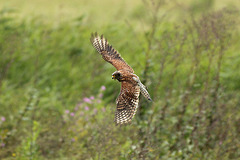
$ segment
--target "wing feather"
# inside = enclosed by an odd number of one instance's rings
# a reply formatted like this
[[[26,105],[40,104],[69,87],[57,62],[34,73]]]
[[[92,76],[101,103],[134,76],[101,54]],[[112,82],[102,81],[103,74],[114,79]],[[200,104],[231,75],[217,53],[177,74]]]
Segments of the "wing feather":
[[[123,70],[121,69],[127,70],[133,73],[134,73],[134,71],[124,60],[120,55],[118,51],[114,49],[110,44],[109,46],[107,39],[104,38],[102,34],[101,37],[96,33],[91,35],[91,42],[96,50],[101,54],[104,60],[110,63],[118,70]]]
[[[141,88],[137,85],[136,84],[125,81],[121,83],[121,90],[116,102],[117,104],[117,108],[115,114],[115,123],[118,124],[126,124],[130,123],[137,111],[139,99],[140,89]]]

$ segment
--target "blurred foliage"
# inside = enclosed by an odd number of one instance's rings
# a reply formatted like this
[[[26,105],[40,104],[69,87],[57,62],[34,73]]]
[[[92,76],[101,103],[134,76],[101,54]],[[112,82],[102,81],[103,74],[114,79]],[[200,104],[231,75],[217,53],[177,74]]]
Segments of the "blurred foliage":
[[[76,18],[56,25],[35,17],[30,19],[17,20],[12,9],[2,9],[0,13],[0,133],[0,159],[124,159],[240,159],[240,114],[239,110],[240,102],[240,77],[239,66],[240,62],[239,49],[239,10],[233,7],[216,10],[212,9],[215,1],[193,2],[186,11],[188,16],[175,21],[169,20],[169,16],[175,12],[163,13],[162,9],[169,7],[167,2],[161,1],[142,1],[142,5],[136,6],[129,15],[125,22],[105,23],[100,30],[113,46],[122,53],[123,57],[133,68],[147,87],[154,101],[153,103],[149,103],[141,97],[139,110],[131,125],[123,126],[114,126],[115,98],[119,95],[120,84],[111,80],[111,74],[115,69],[98,55],[91,45],[89,40],[91,32],[95,32],[97,27],[90,25],[93,17],[86,14],[80,15]],[[124,5],[118,8],[117,12],[124,14]]]

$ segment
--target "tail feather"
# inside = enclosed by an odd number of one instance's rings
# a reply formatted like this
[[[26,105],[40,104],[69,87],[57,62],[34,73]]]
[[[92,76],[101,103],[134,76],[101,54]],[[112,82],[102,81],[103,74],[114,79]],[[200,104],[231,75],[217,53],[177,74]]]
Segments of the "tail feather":
[[[147,99],[147,100],[152,101],[152,100],[149,93],[148,92],[146,88],[141,82],[139,79],[140,78],[137,78],[133,77],[133,79],[137,82],[140,87],[141,94]]]
[[[140,90],[142,94],[147,100],[152,101],[152,100],[150,96],[150,95],[143,84],[142,85],[141,87],[140,85]]]

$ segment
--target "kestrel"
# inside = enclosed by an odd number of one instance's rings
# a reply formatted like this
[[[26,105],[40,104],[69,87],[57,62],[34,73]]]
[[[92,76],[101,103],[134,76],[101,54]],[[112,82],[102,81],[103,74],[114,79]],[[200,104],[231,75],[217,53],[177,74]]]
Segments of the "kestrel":
[[[118,51],[113,48],[103,36],[102,34],[101,37],[96,33],[91,35],[91,42],[96,50],[101,54],[103,59],[108,62],[112,64],[117,70],[112,75],[112,79],[117,80],[122,83],[121,84],[121,88],[120,93],[116,101],[117,106],[115,114],[115,122],[117,125],[120,124],[130,124],[133,118],[136,113],[138,107],[140,91],[147,100],[152,101],[148,92],[145,87],[141,82],[139,78],[135,73],[134,75],[134,70],[128,65],[120,55]]]

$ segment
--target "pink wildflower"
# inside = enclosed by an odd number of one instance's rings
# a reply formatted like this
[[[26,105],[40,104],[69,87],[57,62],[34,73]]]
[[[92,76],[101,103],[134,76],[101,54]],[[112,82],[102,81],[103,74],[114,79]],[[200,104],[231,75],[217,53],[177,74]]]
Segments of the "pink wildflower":
[[[105,86],[101,86],[101,90],[104,91],[106,90],[106,87]]]
[[[103,96],[103,94],[101,92],[99,95],[99,98],[102,98]]]
[[[87,103],[91,103],[91,99],[90,99],[86,97],[82,99],[84,100],[83,101]]]
[[[90,109],[89,108],[88,106],[85,106],[85,109],[86,111]]]
[[[1,121],[5,122],[4,121],[7,119],[5,117],[1,117]]]
[[[65,113],[68,114],[71,112],[69,110],[65,110]]]
[[[90,99],[93,100],[96,98],[93,96],[91,96]]]
[[[72,116],[76,115],[72,112],[70,114],[70,116],[74,117]]]

